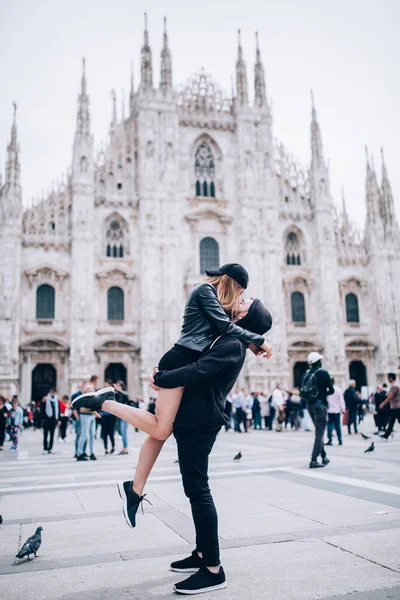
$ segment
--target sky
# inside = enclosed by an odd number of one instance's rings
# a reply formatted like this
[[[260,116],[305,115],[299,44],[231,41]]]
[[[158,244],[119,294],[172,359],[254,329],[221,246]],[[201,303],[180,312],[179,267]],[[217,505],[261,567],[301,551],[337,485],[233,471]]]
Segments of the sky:
[[[399,68],[400,46],[400,2],[396,0],[248,0],[241,2],[207,0],[197,3],[180,0],[46,0],[0,0],[0,168],[3,175],[12,119],[12,102],[18,103],[17,121],[21,155],[21,175],[24,203],[45,190],[70,166],[76,118],[76,105],[80,82],[82,56],[86,57],[92,128],[96,147],[106,141],[111,117],[111,89],[128,98],[131,59],[134,65],[135,86],[139,81],[141,48],[143,37],[143,13],[147,10],[155,79],[158,83],[164,14],[167,16],[170,47],[172,52],[174,85],[179,85],[203,66],[229,92],[234,74],[237,48],[237,29],[241,28],[250,94],[253,90],[255,50],[255,30],[259,32],[260,46],[266,74],[268,96],[272,103],[274,136],[304,165],[310,161],[311,88],[313,89],[325,155],[330,165],[332,195],[339,205],[343,186],[350,217],[362,227],[365,219],[365,144],[374,158],[377,171],[381,170],[380,147],[384,150],[398,217],[400,213],[400,171],[399,167],[400,137],[400,85]]]

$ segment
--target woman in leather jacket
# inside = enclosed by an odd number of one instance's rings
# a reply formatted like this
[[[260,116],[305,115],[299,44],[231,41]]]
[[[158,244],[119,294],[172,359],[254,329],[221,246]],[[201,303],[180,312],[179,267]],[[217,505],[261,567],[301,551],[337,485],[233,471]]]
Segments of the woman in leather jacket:
[[[206,271],[207,279],[192,288],[186,303],[181,334],[177,342],[161,359],[158,366],[159,370],[173,370],[198,361],[202,353],[210,347],[215,339],[221,335],[229,335],[255,345],[268,359],[272,352],[270,346],[263,337],[248,331],[236,325],[232,321],[240,311],[240,296],[247,287],[249,278],[246,269],[236,263],[229,263],[213,271]],[[158,392],[156,414],[115,403],[114,414],[149,435],[142,446],[136,471],[133,489],[140,496],[153,466],[166,439],[171,435],[173,422],[179,407],[184,387],[173,389],[154,389]]]

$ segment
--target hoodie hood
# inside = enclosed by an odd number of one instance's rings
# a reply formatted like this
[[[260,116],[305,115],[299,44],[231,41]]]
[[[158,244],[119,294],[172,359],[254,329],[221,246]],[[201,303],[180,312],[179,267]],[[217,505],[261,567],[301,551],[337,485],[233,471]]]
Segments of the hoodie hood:
[[[259,299],[254,299],[246,316],[236,322],[237,325],[259,335],[263,335],[271,329],[272,323],[272,318],[270,312],[267,310]]]

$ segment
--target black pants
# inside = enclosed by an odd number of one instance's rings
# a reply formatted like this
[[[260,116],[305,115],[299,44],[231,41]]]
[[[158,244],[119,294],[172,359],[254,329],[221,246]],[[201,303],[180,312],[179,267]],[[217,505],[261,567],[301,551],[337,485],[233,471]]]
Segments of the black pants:
[[[351,434],[351,425],[353,424],[355,433],[358,433],[357,426],[357,415],[358,411],[357,407],[355,408],[349,409],[348,422],[348,433]]]
[[[50,418],[46,417],[43,421],[43,447],[46,452],[52,450],[54,438],[54,432],[56,427],[57,421],[55,418]]]
[[[400,423],[400,409],[391,409],[390,412],[389,424],[385,433],[385,437],[388,438],[392,433],[396,420]]]
[[[66,436],[67,427],[69,419],[67,416],[61,416],[60,419],[60,429],[59,431],[61,439],[65,440]]]
[[[226,401],[224,410],[224,414],[228,417],[230,423],[225,425],[225,430],[228,431],[231,427],[231,421],[232,407],[232,403],[228,401]]]
[[[109,449],[108,448],[108,437],[110,438],[111,448],[114,449],[115,445],[115,439],[114,435],[115,433],[115,429],[116,417],[111,414],[103,414],[102,419],[102,437],[104,445],[105,450]]]
[[[196,550],[202,553],[205,566],[216,566],[220,565],[218,533],[218,517],[208,483],[208,460],[218,432],[205,432],[179,427],[174,427],[174,434],[177,444],[179,464],[185,494],[190,501],[196,534]]]
[[[311,460],[316,461],[319,456],[325,459],[326,454],[324,447],[324,435],[327,422],[327,407],[323,404],[319,402],[316,402],[308,405],[308,410],[314,425],[315,429],[315,437]]]
[[[0,447],[2,447],[4,443],[5,435],[6,423],[6,419],[1,416],[0,417]]]

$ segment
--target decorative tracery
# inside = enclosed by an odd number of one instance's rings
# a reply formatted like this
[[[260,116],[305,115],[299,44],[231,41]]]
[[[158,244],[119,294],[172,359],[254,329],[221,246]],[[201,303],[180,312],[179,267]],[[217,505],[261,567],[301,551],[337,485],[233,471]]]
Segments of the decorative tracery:
[[[118,219],[113,219],[109,224],[106,233],[106,256],[116,258],[124,258],[124,229],[122,224]]]
[[[286,240],[286,265],[301,265],[300,243],[299,239],[297,235],[294,231],[288,233]]]
[[[196,196],[209,196],[215,198],[216,194],[215,185],[215,166],[214,157],[210,147],[205,140],[198,147],[195,156],[195,176],[196,182],[195,186]]]

